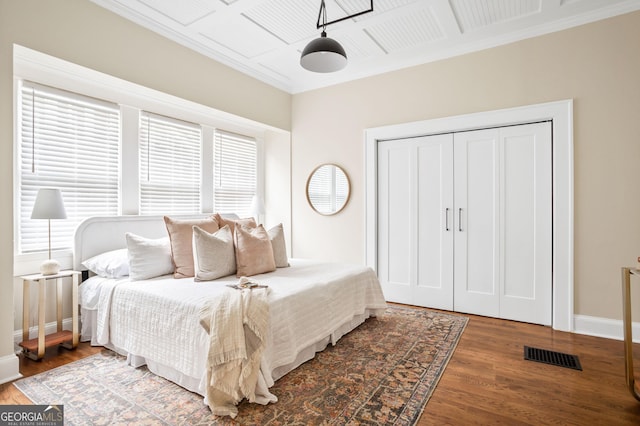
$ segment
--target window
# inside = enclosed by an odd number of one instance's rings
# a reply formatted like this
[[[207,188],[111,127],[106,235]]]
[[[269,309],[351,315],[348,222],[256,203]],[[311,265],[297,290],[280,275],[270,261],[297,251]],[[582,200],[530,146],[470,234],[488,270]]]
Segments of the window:
[[[218,130],[215,134],[214,141],[214,210],[221,213],[236,213],[244,217],[251,216],[251,202],[257,188],[257,147],[255,139],[248,137]]]
[[[257,181],[260,171],[260,144],[254,138],[218,130],[215,126],[219,121],[207,121],[210,110],[188,102],[181,103],[172,98],[166,102],[148,102],[149,96],[139,98],[153,113],[140,110],[136,96],[119,96],[118,84],[114,84],[114,96],[102,89],[112,86],[104,85],[82,94],[74,92],[75,85],[69,84],[60,89],[16,77],[16,135],[15,250],[18,262],[25,265],[40,256],[19,256],[27,253],[46,252],[48,245],[48,220],[31,220],[31,214],[38,190],[43,187],[59,188],[62,193],[68,219],[51,221],[52,250],[64,250],[66,256],[73,244],[73,235],[80,222],[88,217],[121,214],[169,215],[223,212],[234,212],[245,217],[250,215],[252,198],[257,191]]]
[[[145,112],[141,116],[141,126],[139,146],[140,152],[140,164],[139,168],[140,182],[140,214],[193,214],[201,212],[200,193],[201,169],[201,129],[199,125],[186,122]]]
[[[86,217],[97,215],[114,215],[119,213],[118,202],[120,113],[117,105],[92,98],[24,81],[20,90],[18,110],[19,179],[18,252],[23,253],[46,250],[48,246],[48,221],[30,219],[37,192],[40,187],[55,187],[61,190],[68,219],[52,221],[51,232],[52,249],[71,248],[76,226]]]

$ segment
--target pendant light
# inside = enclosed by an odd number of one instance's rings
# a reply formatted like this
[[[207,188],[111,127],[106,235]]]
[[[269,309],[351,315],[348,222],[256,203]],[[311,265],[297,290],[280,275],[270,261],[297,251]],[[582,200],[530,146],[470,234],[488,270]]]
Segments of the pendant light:
[[[326,16],[326,8],[325,1],[321,0],[320,8],[316,27],[318,29],[322,28],[321,37],[313,40],[305,47],[302,53],[300,61],[301,66],[306,69],[313,72],[324,73],[334,72],[343,69],[347,63],[347,56],[343,47],[334,39],[327,37],[326,30],[326,26],[373,11],[373,0],[370,0],[370,9],[329,22],[327,22]]]
[[[300,61],[302,67],[310,71],[322,73],[334,72],[343,69],[347,63],[347,57],[344,48],[335,40],[326,36],[326,32],[322,30],[321,37],[313,40],[304,48]]]

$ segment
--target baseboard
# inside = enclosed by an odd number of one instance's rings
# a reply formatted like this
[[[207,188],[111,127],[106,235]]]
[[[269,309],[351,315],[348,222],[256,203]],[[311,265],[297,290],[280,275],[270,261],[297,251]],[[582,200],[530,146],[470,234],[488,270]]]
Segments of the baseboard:
[[[6,356],[0,357],[0,384],[6,383],[20,378],[23,376],[19,372],[19,358],[15,354],[11,354]]]
[[[15,330],[13,336],[16,347],[16,351],[20,353],[21,349],[17,344],[23,340],[22,334],[22,330]],[[49,334],[57,332],[57,323],[55,320],[54,322],[46,323],[45,326],[45,334]],[[64,330],[72,330],[72,318],[67,318],[62,320],[62,325]],[[29,339],[37,338],[38,334],[38,326],[32,326],[29,330]]]
[[[623,321],[583,315],[574,315],[574,331],[575,333],[617,340],[624,340],[623,329]],[[634,343],[640,343],[640,323],[636,322],[632,322],[632,333]]]

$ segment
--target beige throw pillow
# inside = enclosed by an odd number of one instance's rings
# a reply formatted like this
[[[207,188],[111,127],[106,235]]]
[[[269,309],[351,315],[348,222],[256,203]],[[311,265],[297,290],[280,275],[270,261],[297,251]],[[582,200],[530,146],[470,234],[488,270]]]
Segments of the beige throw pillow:
[[[195,281],[207,281],[230,275],[236,273],[236,263],[233,236],[228,225],[226,225],[212,234],[197,226],[193,226],[193,253],[194,259]]]
[[[277,268],[287,267],[289,266],[286,248],[285,236],[284,235],[283,225],[280,223],[269,230],[268,233],[271,241],[274,257],[275,264]]]
[[[236,256],[236,267],[237,265],[236,277],[249,276],[274,271],[276,267],[274,259],[272,245],[268,233],[261,224],[254,228],[248,228],[241,226],[237,226],[234,233]]]
[[[230,229],[233,235],[236,224],[250,228],[256,228],[256,223],[254,218],[235,219],[227,219],[223,217],[218,213],[215,213],[213,217],[217,222],[220,229],[225,225],[229,225]]]
[[[210,233],[216,232],[219,228],[215,219],[210,217],[202,219],[175,219],[165,216],[164,218],[171,244],[171,250],[173,263],[175,268],[174,273],[174,278],[178,278],[193,277],[195,273],[194,268],[193,250],[192,245],[193,226],[197,226]]]

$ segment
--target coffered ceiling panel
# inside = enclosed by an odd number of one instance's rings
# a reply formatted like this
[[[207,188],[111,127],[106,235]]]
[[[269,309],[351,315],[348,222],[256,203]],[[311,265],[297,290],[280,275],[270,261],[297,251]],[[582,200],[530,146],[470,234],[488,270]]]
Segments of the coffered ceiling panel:
[[[409,14],[397,15],[395,18],[383,21],[378,24],[366,28],[366,32],[372,36],[376,41],[387,53],[399,50],[412,48],[430,42],[443,38],[444,34],[438,19],[430,8],[425,8]]]
[[[542,0],[488,0],[484,1],[466,0],[451,0],[450,3],[463,32],[514,19],[522,18],[528,15],[540,12]]]
[[[232,51],[236,52],[245,58],[249,59],[281,47],[284,43],[271,33],[261,27],[256,25],[251,21],[242,15],[234,15],[222,22],[217,22],[203,29],[200,34],[206,37],[213,43],[219,44]]]
[[[327,35],[341,43],[347,53],[348,63],[346,68],[335,73],[319,74],[304,70],[299,63],[301,53],[307,43],[320,36],[320,31],[316,27],[321,0],[91,0],[97,4],[152,31],[289,93],[297,93],[488,48],[568,28],[640,9],[640,0],[373,0],[374,11],[326,27]],[[328,21],[339,19],[369,8],[371,0],[325,0]]]
[[[347,33],[340,36],[340,43],[344,48],[347,53],[348,60],[355,61],[378,56],[385,53],[378,41],[373,38],[366,30],[362,31]]]
[[[193,0],[169,1],[140,0],[140,3],[147,6],[151,10],[153,10],[182,25],[187,26],[197,20],[211,13],[215,12],[216,8],[220,6],[219,0]]]
[[[429,3],[418,0],[391,0],[380,2],[374,1],[374,11],[369,14],[354,18],[356,21],[388,12],[397,8],[403,7],[413,3]],[[338,5],[345,15],[355,14],[356,13],[368,9],[370,5],[370,0],[336,0]]]
[[[315,23],[318,15],[318,2],[315,0],[267,0],[257,4],[253,7],[244,12],[244,13],[251,21],[265,29],[288,44],[293,43],[317,34]]]

